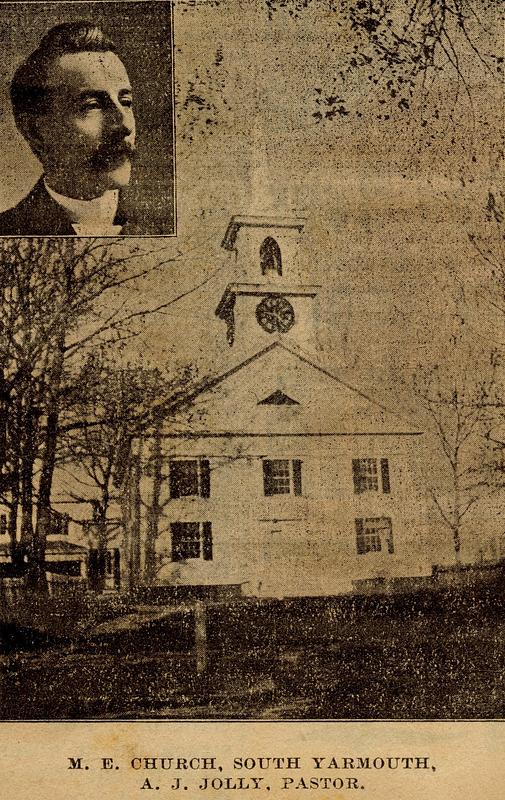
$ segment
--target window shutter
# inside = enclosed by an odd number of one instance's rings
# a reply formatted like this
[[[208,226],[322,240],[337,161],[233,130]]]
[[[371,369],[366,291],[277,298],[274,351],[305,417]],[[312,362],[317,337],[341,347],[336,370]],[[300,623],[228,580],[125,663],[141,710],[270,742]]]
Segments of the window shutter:
[[[392,527],[392,523],[391,519],[388,519],[387,543],[387,545],[389,554],[393,554],[394,552],[394,547]]]
[[[298,496],[302,495],[302,486],[301,467],[302,463],[301,460],[296,459],[292,461],[293,469],[293,482],[294,494]]]
[[[172,561],[176,562],[184,560],[182,555],[180,541],[181,543],[181,527],[179,523],[171,523],[172,553]]]
[[[210,464],[208,459],[202,459],[200,462],[200,493],[202,497],[206,498],[210,498]]]
[[[0,514],[0,535],[3,535],[7,533],[7,515],[5,514]]]
[[[114,548],[114,562],[113,567],[114,587],[119,590],[120,587],[120,552],[119,548]]]
[[[356,536],[357,554],[362,554],[366,553],[363,532],[364,528],[363,523],[363,519],[359,518],[355,519]]]
[[[176,478],[177,474],[176,467],[173,463],[169,463],[169,490],[171,499],[176,499],[180,497],[179,484]]]
[[[212,526],[211,522],[203,522],[203,560],[212,560],[213,556],[212,537]]]
[[[390,480],[388,459],[383,457],[380,461],[381,467],[382,487],[383,493],[390,493]]]
[[[263,460],[263,466],[264,492],[265,496],[272,496],[274,493],[272,481],[272,477],[271,464],[269,460]]]
[[[108,551],[105,552],[101,550],[98,550],[97,559],[98,575],[99,573],[100,578],[104,578],[107,573],[107,558],[111,559]]]
[[[98,559],[98,550],[95,548],[90,548],[88,556],[88,582],[91,589],[97,588],[99,574]]]
[[[353,459],[352,462],[353,479],[354,485],[354,492],[358,494],[361,493],[362,488],[361,475],[361,464],[360,459]]]

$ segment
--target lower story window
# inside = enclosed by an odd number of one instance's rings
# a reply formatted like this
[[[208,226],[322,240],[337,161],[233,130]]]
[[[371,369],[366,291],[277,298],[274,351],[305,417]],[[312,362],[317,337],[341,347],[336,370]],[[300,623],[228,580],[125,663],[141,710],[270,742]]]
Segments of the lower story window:
[[[172,561],[182,561],[188,559],[195,559],[212,560],[212,527],[210,522],[176,522],[171,524],[172,554]]]
[[[375,517],[373,518],[359,518],[355,519],[357,552],[359,554],[386,551],[391,554],[394,553],[394,548],[391,518],[385,517]]]

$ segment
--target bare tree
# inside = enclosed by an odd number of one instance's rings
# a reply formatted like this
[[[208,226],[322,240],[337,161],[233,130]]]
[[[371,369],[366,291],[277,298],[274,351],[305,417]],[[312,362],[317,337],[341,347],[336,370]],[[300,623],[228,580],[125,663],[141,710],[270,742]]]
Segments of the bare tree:
[[[488,190],[487,201],[484,210],[486,229],[478,233],[470,232],[468,236],[479,262],[484,269],[483,284],[486,288],[485,295],[485,300],[493,309],[494,319],[497,315],[502,327],[505,314],[505,192]],[[505,336],[501,339],[505,344]]]
[[[456,562],[461,560],[462,529],[469,512],[490,489],[486,460],[487,452],[486,435],[492,423],[496,407],[494,378],[495,358],[491,359],[487,376],[482,376],[482,370],[476,371],[477,360],[463,360],[460,348],[454,348],[450,355],[452,367],[436,365],[429,369],[419,368],[414,383],[416,394],[428,416],[441,455],[445,475],[428,490],[442,521],[451,533]]]
[[[164,259],[162,251],[148,253],[136,247],[117,246],[102,239],[3,239],[0,245],[0,352],[1,400],[3,414],[1,464],[3,500],[9,508],[12,556],[28,558],[28,583],[34,587],[44,587],[45,543],[51,520],[51,496],[62,412],[71,400],[77,386],[82,386],[86,376],[86,356],[95,345],[114,346],[136,334],[138,322],[151,312],[165,307],[168,303],[152,308],[134,308],[120,295],[122,290],[133,287],[154,270],[162,269],[169,259]],[[21,538],[17,541],[18,513],[21,512]]]
[[[446,91],[438,92],[449,75],[454,87],[453,106],[457,105],[461,96],[466,95],[472,113],[475,78],[499,82],[503,73],[503,61],[498,4],[491,0],[356,0],[264,0],[269,19],[285,12],[294,18],[302,18],[308,14],[323,14],[327,26],[332,26],[335,32],[335,48],[340,56],[340,69],[332,78],[329,74],[315,90],[316,109],[312,115],[316,122],[346,118],[351,112],[363,115],[363,95],[361,91],[361,109],[352,109],[353,86],[358,78],[361,86],[369,86],[370,101],[377,97],[377,118],[387,120],[392,113],[407,111],[416,95],[424,99],[424,106],[434,120],[444,113],[447,100]]]
[[[472,231],[468,236],[483,272],[478,293],[479,311],[485,310],[492,327],[492,340],[497,349],[496,362],[496,387],[493,400],[493,415],[490,419],[486,436],[488,448],[485,470],[487,482],[493,490],[501,492],[505,487],[505,392],[503,371],[505,338],[505,195],[503,191],[489,189],[484,209],[485,227],[477,233]]]
[[[111,534],[109,515],[111,506],[121,501],[131,441],[151,429],[153,410],[160,402],[179,392],[191,377],[191,369],[187,367],[172,375],[160,369],[131,363],[122,366],[114,363],[110,356],[103,352],[91,354],[85,369],[87,380],[78,382],[78,391],[71,406],[64,415],[61,426],[60,458],[66,469],[76,476],[84,488],[80,493],[70,489],[67,494],[75,501],[90,504],[92,508],[92,528],[96,541],[99,561],[104,561]],[[154,503],[150,517],[156,512]]]

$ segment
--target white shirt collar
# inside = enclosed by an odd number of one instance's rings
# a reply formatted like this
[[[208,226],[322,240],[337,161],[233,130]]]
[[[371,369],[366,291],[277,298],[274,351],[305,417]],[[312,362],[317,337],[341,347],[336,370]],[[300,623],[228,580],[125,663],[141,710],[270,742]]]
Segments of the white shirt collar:
[[[120,233],[121,225],[114,225],[114,219],[118,208],[119,194],[118,190],[109,190],[99,197],[88,200],[70,198],[60,194],[50,187],[44,178],[45,187],[49,194],[67,213],[76,232],[81,235],[108,235]]]

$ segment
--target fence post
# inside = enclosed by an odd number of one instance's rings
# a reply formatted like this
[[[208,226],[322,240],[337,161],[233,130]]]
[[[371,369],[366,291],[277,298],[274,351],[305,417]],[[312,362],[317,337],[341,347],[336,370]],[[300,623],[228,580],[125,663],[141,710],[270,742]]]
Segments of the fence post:
[[[205,603],[201,600],[196,599],[194,605],[195,648],[196,670],[197,674],[201,674],[205,671],[207,664],[207,640],[206,617],[206,610]]]

